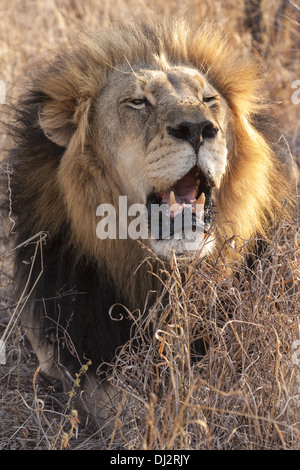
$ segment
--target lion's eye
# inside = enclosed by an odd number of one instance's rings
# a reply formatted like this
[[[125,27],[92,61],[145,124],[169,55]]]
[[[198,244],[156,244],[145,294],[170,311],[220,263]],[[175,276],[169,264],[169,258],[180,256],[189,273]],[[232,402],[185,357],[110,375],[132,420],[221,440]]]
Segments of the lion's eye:
[[[213,103],[216,99],[217,101],[217,97],[215,96],[204,96],[203,98],[203,102],[206,103]]]
[[[149,101],[146,99],[132,99],[134,100],[130,100],[128,103],[130,106],[136,109],[141,109],[145,108],[145,107],[150,105]]]

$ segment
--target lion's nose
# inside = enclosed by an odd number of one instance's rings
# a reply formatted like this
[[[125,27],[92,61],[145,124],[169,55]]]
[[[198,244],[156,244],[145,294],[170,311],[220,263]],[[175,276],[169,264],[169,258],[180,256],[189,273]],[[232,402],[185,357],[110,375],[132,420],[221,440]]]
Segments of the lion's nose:
[[[202,121],[197,123],[193,123],[184,121],[175,127],[167,127],[168,134],[178,139],[188,141],[192,146],[197,155],[201,144],[205,139],[210,138],[214,138],[218,131],[218,129],[211,121],[207,120]]]

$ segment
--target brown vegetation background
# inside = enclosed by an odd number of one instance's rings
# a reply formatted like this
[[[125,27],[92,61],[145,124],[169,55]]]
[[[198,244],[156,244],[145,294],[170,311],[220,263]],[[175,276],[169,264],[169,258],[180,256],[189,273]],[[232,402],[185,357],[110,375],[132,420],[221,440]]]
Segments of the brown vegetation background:
[[[37,371],[37,362],[18,325],[10,320],[17,314],[11,298],[12,278],[7,224],[1,224],[0,337],[7,328],[7,363],[0,366],[0,449],[267,449],[299,449],[300,394],[298,341],[300,337],[299,318],[299,233],[297,223],[292,226],[283,221],[265,256],[251,271],[237,269],[238,276],[229,276],[226,270],[219,266],[186,267],[186,283],[179,277],[175,260],[173,272],[165,286],[170,305],[163,311],[158,299],[155,309],[149,312],[148,322],[139,324],[137,334],[140,347],[138,351],[129,347],[122,352],[112,378],[120,391],[120,403],[110,427],[100,422],[92,428],[85,420],[78,423],[72,411],[72,396],[68,401],[41,378]],[[259,0],[147,0],[0,0],[0,80],[6,84],[6,103],[13,104],[21,89],[24,76],[35,67],[51,58],[54,51],[63,49],[73,38],[74,31],[83,29],[98,30],[109,22],[125,21],[133,15],[146,20],[154,14],[160,17],[179,15],[199,24],[206,19],[214,19],[240,43],[264,57],[269,66],[269,97],[275,103],[276,114],[282,133],[281,142],[293,172],[299,172],[294,162],[300,162],[300,104],[292,103],[293,82],[300,79],[300,6],[296,1],[282,0],[263,1]],[[207,356],[192,366],[189,359],[190,346],[198,325],[209,346]],[[0,139],[3,156],[9,145],[9,138],[2,132]]]

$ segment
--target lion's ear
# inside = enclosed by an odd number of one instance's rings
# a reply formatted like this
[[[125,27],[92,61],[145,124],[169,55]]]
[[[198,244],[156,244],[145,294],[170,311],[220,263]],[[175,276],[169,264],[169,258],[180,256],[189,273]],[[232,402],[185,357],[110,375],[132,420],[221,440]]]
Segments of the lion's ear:
[[[67,147],[73,134],[75,131],[76,127],[73,121],[74,111],[74,107],[71,102],[65,101],[60,102],[56,101],[49,101],[42,104],[39,109],[38,118],[40,126],[48,139],[62,147]]]

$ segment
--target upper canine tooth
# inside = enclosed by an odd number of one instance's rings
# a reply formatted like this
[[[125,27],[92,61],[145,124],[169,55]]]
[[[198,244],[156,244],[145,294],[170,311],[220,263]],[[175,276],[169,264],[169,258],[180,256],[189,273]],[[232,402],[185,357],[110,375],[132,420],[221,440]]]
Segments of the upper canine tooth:
[[[204,205],[205,203],[205,195],[203,191],[197,200],[196,203],[196,204],[200,204]]]

